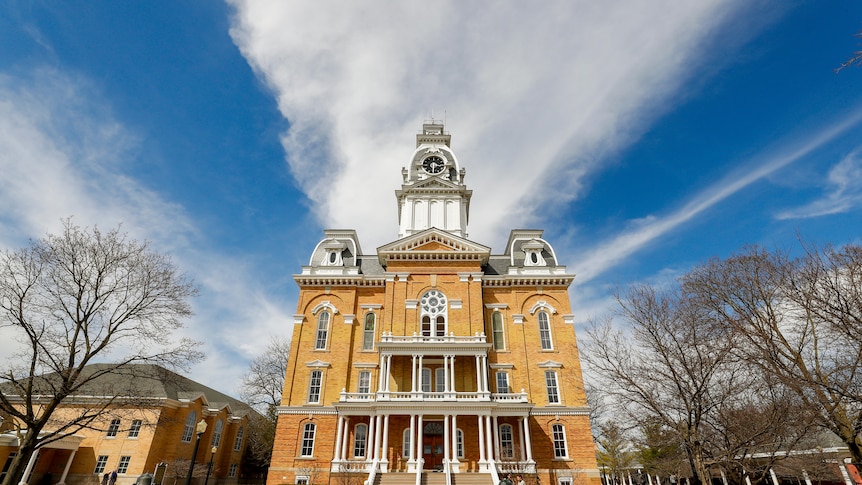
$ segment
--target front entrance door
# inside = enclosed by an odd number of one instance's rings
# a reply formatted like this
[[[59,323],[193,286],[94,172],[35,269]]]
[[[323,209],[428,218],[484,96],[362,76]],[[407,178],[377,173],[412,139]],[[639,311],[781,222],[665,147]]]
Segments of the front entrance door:
[[[424,425],[423,430],[423,448],[424,470],[443,470],[443,453],[444,449],[443,434],[444,428],[442,422],[432,421]]]

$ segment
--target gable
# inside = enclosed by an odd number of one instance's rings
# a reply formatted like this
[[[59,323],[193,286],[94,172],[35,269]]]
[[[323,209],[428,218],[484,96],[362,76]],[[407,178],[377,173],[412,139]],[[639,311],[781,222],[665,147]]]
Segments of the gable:
[[[431,228],[385,245],[378,248],[378,257],[382,265],[386,266],[389,261],[443,261],[447,260],[456,261],[477,261],[484,265],[490,255],[490,248],[436,228]]]

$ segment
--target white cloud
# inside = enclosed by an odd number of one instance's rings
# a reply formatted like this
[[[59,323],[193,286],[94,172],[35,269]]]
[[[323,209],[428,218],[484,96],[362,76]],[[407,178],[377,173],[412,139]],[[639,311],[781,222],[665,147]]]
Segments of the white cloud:
[[[290,328],[292,311],[278,299],[270,295],[264,283],[252,277],[253,269],[242,264],[242,255],[226,255],[215,249],[181,206],[163,198],[127,175],[129,163],[135,162],[140,139],[113,118],[109,108],[87,81],[52,69],[43,69],[23,78],[0,74],[0,171],[3,175],[3,185],[0,191],[0,248],[24,246],[29,238],[38,238],[49,232],[61,230],[61,219],[71,216],[78,225],[111,228],[119,224],[136,239],[149,239],[158,251],[169,253],[180,268],[188,273],[201,286],[201,295],[193,303],[196,314],[180,332],[202,342],[209,359],[195,368],[192,377],[227,393],[235,393],[247,361],[267,345],[271,335],[281,333]],[[0,341],[12,341],[7,329],[0,329]]]
[[[561,1],[540,3],[439,1],[432,4],[377,2],[273,2],[233,0],[236,12],[231,33],[244,56],[275,93],[281,111],[292,125],[283,138],[289,164],[301,187],[317,205],[319,218],[324,226],[356,228],[367,249],[396,238],[397,226],[393,189],[400,184],[400,170],[412,152],[411,139],[432,109],[438,118],[446,117],[454,149],[468,172],[467,184],[477,193],[471,204],[471,238],[489,244],[501,244],[509,229],[530,222],[538,213],[580,197],[585,176],[596,170],[604,155],[624,147],[655,114],[668,107],[681,84],[693,73],[714,30],[739,9],[738,1],[606,3]]]
[[[829,191],[820,198],[800,207],[783,211],[775,216],[779,219],[789,219],[810,218],[847,212],[862,205],[862,153],[857,149],[846,156],[829,170],[825,183]]]
[[[774,173],[780,169],[808,155],[858,123],[862,120],[862,109],[856,111],[799,142],[794,142],[765,150],[763,154],[746,163],[738,170],[702,191],[682,206],[662,217],[651,215],[643,218],[632,224],[632,228],[580,255],[579,260],[583,262],[576,269],[578,276],[575,285],[584,284],[630,256],[659,237],[687,222],[734,194]],[[856,156],[846,159],[830,173],[830,179],[843,179],[849,176],[862,180],[862,169],[856,166]],[[845,192],[851,187],[856,190],[852,179],[840,191]]]

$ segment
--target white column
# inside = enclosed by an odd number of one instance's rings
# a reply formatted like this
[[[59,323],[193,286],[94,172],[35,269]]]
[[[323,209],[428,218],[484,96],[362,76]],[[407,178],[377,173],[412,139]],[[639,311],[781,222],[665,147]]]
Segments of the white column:
[[[478,394],[482,392],[482,381],[481,374],[482,376],[481,356],[476,354],[475,358],[476,374],[477,390]]]
[[[34,466],[41,451],[40,449],[36,449],[32,454],[25,469],[20,482],[19,481],[19,485],[27,485],[26,480],[32,472]]]
[[[386,356],[381,353],[379,361],[379,369],[378,382],[377,391],[381,393],[384,389],[384,382],[385,368]]]
[[[419,354],[418,359],[418,385],[417,390],[423,393],[423,374],[422,374],[424,354]]]
[[[805,481],[806,485],[812,485],[812,483],[808,474],[806,470],[803,469],[802,471],[803,477]]]
[[[482,392],[487,393],[489,392],[489,388],[487,368],[487,358],[486,354],[481,356],[482,364],[480,373],[482,380]]]
[[[493,416],[493,435],[494,451],[494,455],[496,460],[500,460],[502,455],[500,450],[499,429],[499,421],[498,416]]]
[[[417,415],[411,415],[410,424],[410,436],[409,461],[414,462],[416,457],[415,454],[416,446],[415,441],[416,435],[415,424]]]
[[[518,418],[519,422],[519,430],[520,454],[521,460],[526,461],[526,438],[524,430],[524,418]]]
[[[452,370],[450,366],[450,360],[452,356],[448,355],[444,355],[444,393],[449,393],[451,389],[450,384],[451,380]]]
[[[529,416],[524,418],[524,433],[526,445],[526,460],[529,462],[533,462],[532,448],[531,439],[531,435],[529,421]]]
[[[386,369],[384,386],[387,393],[390,392],[391,361],[393,356],[390,354],[386,356]]]
[[[477,416],[479,435],[479,462],[480,466],[484,463],[486,463],[486,458],[485,445],[487,441],[484,428],[484,424],[485,416],[481,415]]]
[[[344,416],[339,416],[337,425],[336,436],[335,455],[334,460],[339,462],[342,458],[341,453],[341,445],[343,438]]]
[[[383,429],[383,415],[376,415],[376,431],[374,445],[375,443],[373,459],[376,460],[380,460],[381,454],[381,445]]]
[[[418,374],[420,372],[416,372],[416,362],[418,355],[414,354],[413,355],[413,387],[414,388],[409,391],[415,394],[418,389],[416,385],[416,383],[419,378]]]
[[[342,459],[346,459],[347,455],[347,450],[348,440],[347,438],[349,434],[349,426],[350,418],[345,416],[344,425],[342,442],[341,455]]]
[[[388,447],[389,426],[390,416],[389,414],[385,414],[383,424],[382,450],[382,463],[387,464],[383,469],[388,470]]]
[[[485,431],[485,438],[487,445],[488,456],[490,461],[498,459],[498,457],[495,453],[493,434],[492,416],[486,414],[485,418],[486,422]]]
[[[455,362],[456,356],[451,354],[450,359],[450,363],[451,369],[449,373],[449,378],[451,379],[451,383],[449,387],[450,392],[454,393],[456,392],[455,385]]]
[[[67,477],[68,473],[74,457],[77,451],[77,447],[76,449],[72,450],[68,459],[65,465],[65,467],[60,480],[57,485],[65,485],[65,481]]]
[[[417,453],[417,471],[421,472],[424,467],[423,446],[424,433],[423,426],[423,415],[417,415],[417,441],[416,445]]]
[[[773,468],[769,468],[770,476],[774,485],[779,485],[779,482]]]
[[[451,443],[452,435],[450,425],[450,416],[444,414],[443,418],[444,436],[444,454],[443,461],[444,467],[448,467],[451,459]]]
[[[376,434],[376,427],[377,415],[369,415],[369,424],[367,429],[366,444],[366,460],[369,458],[373,459],[375,454],[373,451],[376,443],[374,439]]]

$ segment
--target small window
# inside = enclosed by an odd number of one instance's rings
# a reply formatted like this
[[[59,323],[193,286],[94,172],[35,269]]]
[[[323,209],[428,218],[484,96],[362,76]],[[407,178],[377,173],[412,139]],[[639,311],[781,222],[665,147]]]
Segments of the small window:
[[[573,485],[573,481],[572,477],[559,477],[558,480],[558,485]]]
[[[196,411],[191,411],[187,418],[184,428],[182,437],[181,442],[190,442],[195,430],[196,422]]]
[[[139,436],[140,430],[142,426],[142,420],[133,420],[130,427],[128,437],[131,438],[136,438]]]
[[[358,393],[363,394],[369,394],[370,390],[371,372],[369,371],[361,371],[359,374]]]
[[[223,423],[220,419],[216,423],[213,434],[211,440],[211,447],[219,447],[222,436],[223,430]]]
[[[497,393],[506,394],[510,393],[510,388],[509,384],[508,373],[504,371],[498,371],[496,374]]]
[[[236,477],[237,473],[238,465],[237,463],[231,463],[229,469],[229,477]]]
[[[9,453],[9,454],[3,467],[2,471],[0,471],[0,482],[2,482],[9,470],[14,459],[17,455],[17,452],[13,451]],[[107,461],[107,457],[105,457],[105,462]],[[103,466],[104,469],[104,463]]]
[[[492,315],[492,334],[494,349],[497,350],[505,350],[505,339],[504,335],[502,314],[498,311],[495,311]]]
[[[465,458],[464,445],[464,432],[460,429],[456,429],[456,454],[459,459]]]
[[[107,431],[107,436],[110,437],[116,437],[118,433],[120,427],[120,423],[121,423],[120,419],[113,419],[111,422]]]
[[[354,430],[354,450],[353,452],[354,458],[364,458],[366,453],[367,433],[368,428],[366,424],[357,424]]]
[[[406,428],[403,432],[402,449],[402,457],[407,458],[410,456],[411,437],[410,432],[410,428]]]
[[[322,370],[314,370],[311,372],[310,379],[308,397],[308,403],[315,404],[320,404],[320,397],[322,381]]]
[[[540,311],[538,314],[539,329],[541,348],[543,350],[553,350],[553,345],[548,314],[544,311]]]
[[[436,392],[445,392],[445,368],[440,367],[435,369],[435,388]]]
[[[121,456],[118,465],[117,470],[116,470],[118,474],[125,474],[127,471],[131,460],[131,456]]]
[[[313,455],[314,442],[316,429],[316,425],[313,423],[306,423],[303,429],[303,432],[301,448],[301,457],[312,457]]]
[[[239,451],[241,450],[244,432],[244,427],[240,426],[238,430],[235,438],[234,447],[234,451]]]
[[[568,458],[565,431],[563,425],[559,424],[554,424],[552,427],[552,433],[554,452],[554,458]]]
[[[309,483],[309,477],[307,476],[296,476],[295,479],[295,484],[298,485],[308,485]]]
[[[546,371],[545,374],[546,380],[546,384],[548,399],[549,404],[560,404],[560,399],[558,390],[557,377],[556,372],[552,371]]]
[[[367,313],[365,319],[363,335],[363,341],[362,350],[373,350],[374,345],[375,329],[375,320],[376,318],[374,313]]]
[[[330,322],[330,313],[327,311],[322,311],[318,317],[318,323],[315,344],[315,350],[325,350],[327,346],[327,342]]]
[[[500,426],[500,442],[502,459],[512,459],[514,456],[514,447],[512,426],[508,424],[504,424]]]
[[[95,474],[101,474],[105,472],[106,466],[108,461],[108,457],[109,456],[105,455],[98,456],[96,465],[94,471]]]

